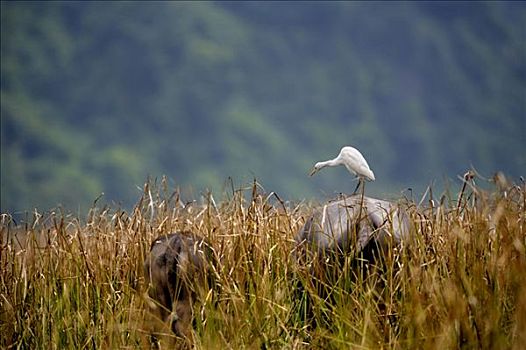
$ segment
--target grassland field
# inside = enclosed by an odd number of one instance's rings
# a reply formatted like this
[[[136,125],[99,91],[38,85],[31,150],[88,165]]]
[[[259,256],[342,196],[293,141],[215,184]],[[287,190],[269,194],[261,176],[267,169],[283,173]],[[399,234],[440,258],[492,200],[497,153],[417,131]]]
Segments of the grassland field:
[[[308,202],[290,203],[275,194],[264,193],[257,183],[231,191],[218,201],[209,193],[200,201],[184,202],[178,191],[168,188],[165,181],[145,183],[143,195],[131,211],[95,204],[83,218],[59,209],[48,213],[30,212],[24,220],[17,222],[7,212],[0,216],[0,347],[4,349],[136,349],[140,348],[261,349],[526,349],[526,188],[524,183],[496,182],[484,190],[470,181],[452,193],[434,197],[430,190],[420,202],[400,197],[399,202],[410,214],[411,239],[385,253],[381,266],[358,266],[368,271],[332,270],[331,303],[309,290],[310,269],[296,261],[294,236],[317,204]],[[194,306],[194,330],[188,339],[178,339],[148,311],[143,264],[153,238],[173,231],[191,231],[208,238],[218,262],[214,269],[216,286],[197,290],[199,297]],[[297,280],[307,287],[302,292],[313,296],[315,326],[306,321],[298,304]],[[152,343],[151,333],[154,327],[160,336]]]

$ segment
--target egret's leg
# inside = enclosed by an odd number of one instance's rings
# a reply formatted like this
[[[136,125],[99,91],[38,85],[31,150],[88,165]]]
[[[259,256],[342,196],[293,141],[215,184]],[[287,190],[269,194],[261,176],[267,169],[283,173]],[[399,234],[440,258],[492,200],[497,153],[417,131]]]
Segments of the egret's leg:
[[[364,179],[360,177],[359,185],[360,183],[362,184],[361,195],[360,210],[359,215],[359,219],[361,223],[362,217],[362,212],[364,200],[365,182],[365,180]]]
[[[360,180],[359,185],[361,182],[362,187],[361,188],[361,205],[363,205],[364,194],[365,190],[365,180],[362,178],[360,178]]]
[[[360,179],[359,177],[357,185],[354,191],[353,190],[353,194],[354,196],[357,192],[357,191],[359,188],[362,181],[361,177]]]

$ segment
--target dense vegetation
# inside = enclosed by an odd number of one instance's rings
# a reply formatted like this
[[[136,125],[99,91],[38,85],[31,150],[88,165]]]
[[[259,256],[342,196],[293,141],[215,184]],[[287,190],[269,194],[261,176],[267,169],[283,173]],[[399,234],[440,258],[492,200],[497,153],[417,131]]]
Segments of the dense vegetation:
[[[130,212],[117,208],[93,207],[86,223],[71,215],[58,212],[43,214],[36,212],[23,223],[14,223],[9,215],[1,215],[0,286],[0,347],[23,349],[90,349],[149,348],[149,333],[158,326],[166,336],[158,336],[160,349],[167,349],[173,343],[193,343],[196,349],[454,349],[521,349],[526,342],[526,185],[508,185],[503,179],[488,193],[468,182],[458,201],[428,197],[423,207],[406,200],[400,202],[411,214],[411,239],[400,249],[390,249],[384,257],[385,265],[342,270],[329,264],[327,276],[332,276],[332,303],[317,297],[310,285],[327,281],[323,274],[312,275],[308,264],[300,266],[295,259],[293,237],[311,210],[311,205],[294,205],[262,192],[257,187],[235,190],[220,202],[210,196],[202,203],[183,204],[178,194],[165,186],[145,185],[143,197]],[[190,230],[210,239],[217,261],[214,265],[215,289],[199,289],[200,301],[195,306],[196,328],[189,340],[174,339],[167,325],[157,325],[155,316],[147,313],[142,263],[154,237],[176,230]],[[315,327],[305,321],[297,302],[305,297],[296,288],[299,279],[305,287],[304,293],[313,295]]]
[[[500,170],[517,179],[526,169],[525,115],[526,53],[524,47],[525,4],[520,2],[448,3],[422,2],[387,3],[379,2],[246,2],[1,2],[1,212],[47,208],[62,204],[70,210],[82,212],[104,191],[102,201],[118,203],[129,209],[141,193],[137,188],[147,177],[158,178],[164,174],[193,197],[208,188],[220,191],[231,176],[238,185],[256,177],[269,191],[274,190],[289,198],[301,199],[324,192],[345,191],[353,187],[345,171],[326,172],[312,181],[305,175],[313,162],[335,156],[342,145],[351,143],[362,150],[379,179],[368,188],[374,194],[397,193],[408,187],[420,190],[435,179],[441,184],[444,177],[452,179],[472,165],[487,177]]]

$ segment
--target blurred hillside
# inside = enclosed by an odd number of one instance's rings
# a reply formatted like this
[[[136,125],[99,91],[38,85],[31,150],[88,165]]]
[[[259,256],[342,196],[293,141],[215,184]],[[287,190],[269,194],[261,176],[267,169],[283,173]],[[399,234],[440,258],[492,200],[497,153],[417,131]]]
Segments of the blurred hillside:
[[[526,173],[526,6],[521,2],[450,3],[272,2],[1,2],[1,211],[45,209],[61,204],[72,210],[85,209],[104,191],[104,200],[131,206],[139,196],[138,187],[150,176],[158,179],[165,173],[173,184],[194,196],[208,189],[221,192],[230,176],[238,186],[256,177],[267,191],[275,191],[288,200],[352,191],[355,185],[344,168],[325,170],[312,179],[306,175],[314,162],[335,157],[342,145],[354,145],[362,151],[378,179],[367,186],[368,193],[381,196],[398,193],[408,187],[420,191],[434,180],[454,179],[472,165],[486,177],[499,170],[515,178]]]

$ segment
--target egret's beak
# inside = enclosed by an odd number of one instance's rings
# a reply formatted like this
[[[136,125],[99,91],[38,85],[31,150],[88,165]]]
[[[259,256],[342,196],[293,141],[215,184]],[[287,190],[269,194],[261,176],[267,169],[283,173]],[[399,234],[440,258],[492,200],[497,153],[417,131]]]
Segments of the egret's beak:
[[[310,176],[312,176],[319,170],[317,169],[314,167],[313,167],[310,172],[309,175]]]

